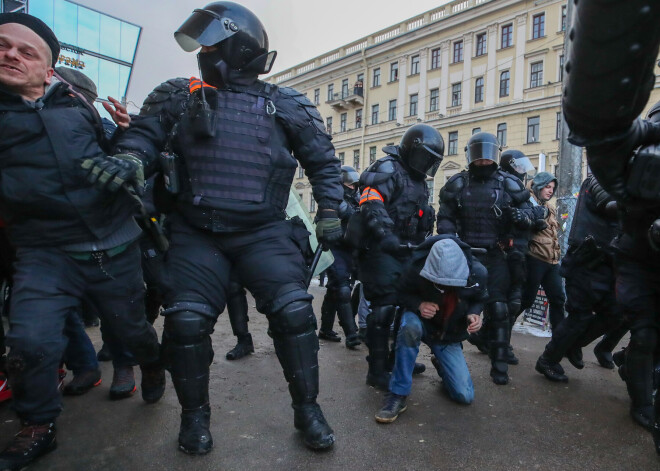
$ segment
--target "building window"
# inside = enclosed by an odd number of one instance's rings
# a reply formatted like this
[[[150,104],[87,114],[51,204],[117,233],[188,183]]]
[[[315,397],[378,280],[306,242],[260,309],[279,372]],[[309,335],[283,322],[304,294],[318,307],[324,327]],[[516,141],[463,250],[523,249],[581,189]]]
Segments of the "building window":
[[[508,70],[503,72],[500,75],[500,89],[499,96],[501,97],[505,97],[509,95],[510,85],[510,73]]]
[[[342,99],[347,97],[349,93],[349,90],[348,79],[343,79],[342,82],[341,95]]]
[[[567,17],[567,7],[566,5],[562,5],[561,10],[561,31],[566,31]]]
[[[362,109],[358,109],[355,113],[355,127],[357,128],[361,128],[362,126]]]
[[[540,116],[528,118],[527,129],[527,143],[532,143],[539,142]]]
[[[298,178],[300,179],[304,177],[304,171],[303,167],[299,164],[298,165]]]
[[[341,165],[344,165],[345,163],[345,154],[344,152],[340,152],[339,154],[338,152],[338,157],[341,163]]]
[[[379,120],[379,104],[375,104],[377,105],[372,105],[371,112],[371,124],[378,124]]]
[[[481,128],[479,127],[477,127],[472,129],[472,135],[476,134],[480,132],[481,132]]]
[[[326,126],[328,134],[332,134],[332,128],[333,118],[331,117],[327,117],[326,120]]]
[[[436,48],[431,51],[431,69],[436,69],[440,67],[441,63],[441,50],[440,48]]]
[[[429,195],[428,204],[433,204],[434,202],[434,178],[430,178],[426,180],[426,182],[427,186]]]
[[[388,114],[388,120],[395,120],[397,117],[397,100],[395,99],[389,101]]]
[[[501,31],[501,47],[502,49],[510,47],[513,45],[513,24],[503,25]]]
[[[420,55],[415,55],[411,57],[411,65],[410,74],[413,75],[419,74],[420,59]]]
[[[319,105],[320,103],[320,88],[319,90],[318,88],[314,90],[314,103],[315,105]]]
[[[393,82],[398,80],[398,62],[395,62],[390,64],[390,77],[389,82]]]
[[[357,75],[356,84],[356,86],[362,87],[363,85],[364,79],[364,75],[365,74],[361,73]]]
[[[461,92],[462,84],[460,83],[454,83],[456,84],[452,84],[452,87],[451,106],[457,106],[461,105]]]
[[[545,14],[541,13],[533,16],[532,29],[532,39],[537,39],[545,36]]]
[[[312,213],[316,211],[316,203],[314,199],[313,194],[310,193],[309,208],[309,212]]]
[[[453,44],[453,63],[462,62],[463,60],[463,41],[458,41]]]
[[[457,155],[458,151],[458,133],[459,132],[455,131],[453,132],[449,132],[448,137],[448,155]]]
[[[440,89],[437,88],[430,90],[430,97],[429,104],[430,102],[429,111],[438,111],[439,107],[439,90]]]
[[[564,55],[560,55],[559,58],[559,70],[558,79],[560,82],[563,81],[564,67]]]
[[[372,87],[375,87],[380,86],[380,68],[376,68],[373,70],[372,81]]]
[[[342,113],[340,116],[340,132],[344,132],[346,131],[347,119],[347,113]]]
[[[334,84],[329,84],[327,88],[327,101],[332,101],[334,98]]]
[[[475,56],[479,56],[483,55],[487,53],[487,37],[486,33],[482,33],[477,35],[476,40],[476,51]]]
[[[409,115],[411,116],[415,116],[417,115],[418,103],[418,94],[413,94],[411,95],[410,96],[410,104]]]
[[[559,140],[561,136],[562,124],[562,116],[561,112],[557,112],[556,115],[556,135],[555,139]]]
[[[376,160],[377,147],[375,146],[373,146],[369,148],[369,163],[370,165],[374,163]]]
[[[530,88],[539,87],[543,85],[543,62],[536,62],[531,64],[530,69]]]
[[[356,171],[360,171],[360,153],[359,149],[357,149],[353,151],[353,167],[354,167]]]
[[[506,123],[501,123],[497,125],[497,138],[501,146],[503,147],[507,145],[507,127]]]
[[[484,98],[484,81],[483,77],[480,77],[475,80],[475,93],[474,97],[475,103],[479,103],[483,102]]]

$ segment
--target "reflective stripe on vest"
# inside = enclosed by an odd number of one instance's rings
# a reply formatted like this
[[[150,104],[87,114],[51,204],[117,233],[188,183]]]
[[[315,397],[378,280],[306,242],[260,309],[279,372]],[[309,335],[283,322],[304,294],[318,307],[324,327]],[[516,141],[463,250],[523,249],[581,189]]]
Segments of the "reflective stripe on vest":
[[[368,201],[377,201],[384,202],[382,195],[375,189],[370,187],[366,187],[363,191],[359,203],[361,205]]]

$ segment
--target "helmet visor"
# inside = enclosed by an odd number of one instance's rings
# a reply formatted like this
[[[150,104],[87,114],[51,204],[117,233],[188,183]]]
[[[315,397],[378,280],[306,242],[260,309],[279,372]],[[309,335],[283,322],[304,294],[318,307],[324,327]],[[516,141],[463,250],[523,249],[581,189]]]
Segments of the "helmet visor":
[[[357,171],[353,170],[354,171],[342,171],[342,180],[344,184],[350,185],[354,185],[358,183],[360,177]]]
[[[407,157],[407,162],[410,167],[421,174],[425,174],[431,177],[433,177],[437,171],[442,161],[443,156],[435,151],[425,144],[421,144],[413,149]]]
[[[177,30],[174,34],[175,39],[183,50],[187,52],[191,52],[202,46],[212,46],[230,37],[238,31],[238,27],[230,18],[223,18],[211,11],[199,9],[195,9],[192,14]]]
[[[535,173],[535,169],[531,162],[529,158],[525,157],[520,158],[515,158],[511,160],[510,165],[515,172],[521,175],[526,175],[531,178]]]
[[[500,148],[497,144],[490,142],[474,142],[467,147],[467,159],[469,163],[471,163],[481,159],[490,160],[496,163],[499,163],[500,152]]]

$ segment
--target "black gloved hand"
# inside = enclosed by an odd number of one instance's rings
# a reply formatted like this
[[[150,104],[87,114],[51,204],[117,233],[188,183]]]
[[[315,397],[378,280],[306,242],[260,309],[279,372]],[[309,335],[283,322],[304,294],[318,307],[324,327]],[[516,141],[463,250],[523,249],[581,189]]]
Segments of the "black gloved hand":
[[[343,231],[341,225],[340,219],[338,218],[337,211],[333,209],[322,209],[319,213],[319,219],[316,224],[316,235],[319,242],[323,243],[324,247],[325,248],[337,243],[343,239]]]
[[[112,192],[116,192],[125,184],[132,186],[136,193],[141,196],[144,192],[144,175],[142,161],[137,157],[130,154],[118,154],[114,156],[97,157],[84,160],[81,165],[83,169],[88,170],[87,180],[100,188]]]
[[[549,226],[548,225],[546,221],[542,219],[538,219],[534,221],[533,228],[534,232],[539,232],[547,228]]]
[[[393,255],[398,255],[403,249],[399,240],[398,237],[391,233],[389,233],[380,240],[379,245],[380,249],[384,252]]]

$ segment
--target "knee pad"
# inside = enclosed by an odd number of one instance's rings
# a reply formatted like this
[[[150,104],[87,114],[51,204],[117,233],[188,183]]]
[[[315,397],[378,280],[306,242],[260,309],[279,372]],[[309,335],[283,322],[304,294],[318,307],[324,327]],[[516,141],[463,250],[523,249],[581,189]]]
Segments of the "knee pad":
[[[656,350],[658,334],[655,328],[648,328],[642,328],[631,331],[630,349],[639,352],[647,354],[652,354]]]
[[[508,320],[508,307],[506,303],[502,302],[496,302],[491,304],[486,307],[490,313],[491,320],[494,322],[500,322]]]
[[[291,302],[275,313],[269,316],[269,323],[270,331],[275,335],[297,335],[306,333],[317,329],[316,319],[310,302],[300,300]]]
[[[380,327],[387,327],[389,330],[389,327],[392,323],[396,311],[396,307],[391,305],[385,306],[376,306],[372,308],[372,313],[368,317],[368,322]]]
[[[297,283],[286,283],[280,287],[274,297],[265,304],[262,299],[257,299],[257,311],[268,314],[276,314],[286,309],[288,305],[298,301],[304,301],[310,304],[314,297],[311,295]]]
[[[230,280],[227,291],[227,298],[230,298],[238,296],[245,296],[246,293],[244,288],[242,284],[232,279],[230,279]]]
[[[342,285],[337,288],[336,293],[337,301],[342,304],[345,303],[350,303],[351,301],[351,295],[352,293],[349,285],[347,283],[346,285]]]

